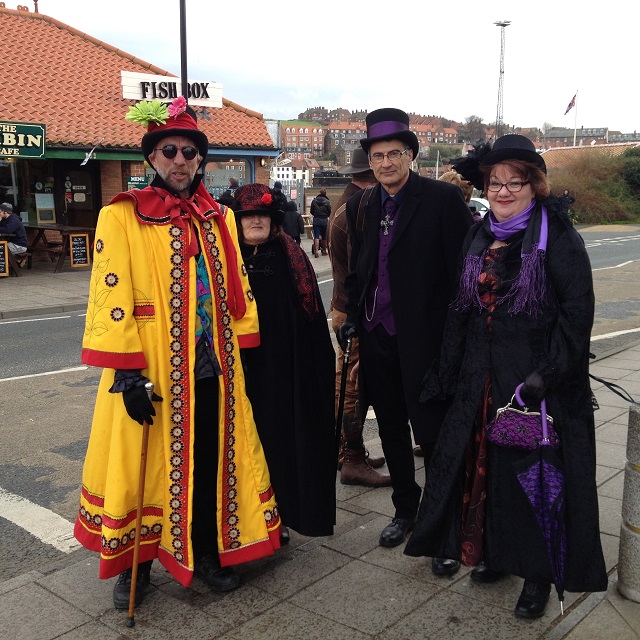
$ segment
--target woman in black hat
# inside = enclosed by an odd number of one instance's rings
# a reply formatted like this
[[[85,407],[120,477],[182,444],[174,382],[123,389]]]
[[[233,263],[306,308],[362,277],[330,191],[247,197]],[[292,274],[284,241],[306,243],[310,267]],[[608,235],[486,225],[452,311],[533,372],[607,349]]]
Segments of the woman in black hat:
[[[490,583],[510,574],[526,579],[514,613],[523,619],[543,616],[553,580],[545,540],[530,503],[518,481],[515,467],[531,453],[487,442],[485,426],[510,400],[519,384],[525,382],[521,398],[537,410],[543,397],[562,443],[558,453],[564,467],[565,514],[560,524],[565,527],[564,586],[569,591],[602,591],[608,587],[600,540],[596,486],[594,421],[588,373],[589,347],[594,310],[594,296],[590,263],[583,242],[550,193],[544,160],[525,136],[507,134],[457,170],[473,183],[479,174],[492,209],[482,221],[470,229],[463,248],[464,261],[457,293],[449,313],[439,363],[433,366],[425,378],[421,401],[445,397],[453,399],[435,448],[415,530],[405,549],[408,555],[445,555],[476,567],[470,574],[475,583]]]
[[[324,536],[333,534],[336,505],[335,491],[336,465],[334,409],[334,353],[327,322],[314,271],[304,251],[282,228],[284,213],[280,208],[281,202],[266,185],[250,184],[240,187],[235,193],[234,211],[237,218],[240,247],[258,309],[261,345],[243,351],[247,392],[263,447],[283,524],[283,542],[288,541],[287,526],[305,536]]]

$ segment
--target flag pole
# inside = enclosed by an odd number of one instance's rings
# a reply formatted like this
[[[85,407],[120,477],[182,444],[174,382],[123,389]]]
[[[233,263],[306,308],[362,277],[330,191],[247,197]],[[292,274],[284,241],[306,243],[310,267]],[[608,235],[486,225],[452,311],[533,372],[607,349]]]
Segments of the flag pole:
[[[188,103],[188,85],[187,62],[187,52],[186,29],[186,9],[185,0],[180,0],[180,32],[181,66],[181,73],[182,95]]]
[[[573,145],[575,148],[576,144],[577,126],[577,122],[578,94],[578,90],[576,90],[575,97],[575,101],[574,122],[574,136]]]

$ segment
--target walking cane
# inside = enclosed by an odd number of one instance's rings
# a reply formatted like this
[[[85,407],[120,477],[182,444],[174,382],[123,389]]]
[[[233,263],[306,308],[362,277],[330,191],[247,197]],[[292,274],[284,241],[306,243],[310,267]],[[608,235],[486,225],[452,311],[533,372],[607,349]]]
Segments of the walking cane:
[[[347,378],[348,368],[351,353],[352,341],[352,337],[351,336],[347,338],[347,343],[343,353],[343,362],[337,412],[335,441],[336,451],[336,461],[339,457],[340,440],[342,429],[343,416]]]
[[[143,426],[139,476],[138,499],[135,535],[129,602],[128,615],[126,625],[129,629],[135,626],[135,622],[134,615],[136,594],[138,567],[138,562],[141,539],[141,532],[146,470],[149,430],[149,425],[147,421],[143,421]],[[147,382],[144,386],[150,401],[154,391],[154,386],[152,382]]]

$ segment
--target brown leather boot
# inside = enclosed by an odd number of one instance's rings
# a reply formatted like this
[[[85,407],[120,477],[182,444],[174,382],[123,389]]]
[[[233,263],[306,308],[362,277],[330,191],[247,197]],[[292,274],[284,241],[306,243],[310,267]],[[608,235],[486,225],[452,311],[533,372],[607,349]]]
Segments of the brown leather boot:
[[[317,258],[319,257],[319,240],[315,239],[313,241],[313,249],[314,257]]]
[[[384,456],[374,457],[376,456],[370,456],[368,451],[365,450],[365,457],[366,461],[373,469],[377,469],[385,465],[386,459]],[[341,443],[338,460],[338,464],[337,468],[339,472],[342,468],[344,457],[344,445],[345,444]]]
[[[321,252],[323,256],[326,256],[327,254],[327,246],[326,239],[325,241],[324,239],[320,241]]]
[[[340,474],[340,483],[347,485],[360,485],[374,487],[382,487],[391,485],[391,480],[390,476],[381,474],[374,469],[367,461],[364,449],[351,449],[345,446],[344,451],[343,463]]]
[[[365,454],[366,460],[371,467],[377,469],[381,467],[385,464],[386,460],[384,456],[374,457],[376,456],[370,456],[369,452],[365,449]]]

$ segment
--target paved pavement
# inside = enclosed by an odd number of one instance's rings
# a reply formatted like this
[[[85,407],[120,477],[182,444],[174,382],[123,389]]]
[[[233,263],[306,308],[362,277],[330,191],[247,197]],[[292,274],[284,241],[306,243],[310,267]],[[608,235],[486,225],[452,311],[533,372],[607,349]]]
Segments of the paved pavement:
[[[389,488],[373,489],[337,484],[338,509],[335,535],[324,538],[305,538],[292,531],[291,543],[270,558],[239,567],[244,586],[226,595],[214,594],[196,578],[191,589],[181,588],[156,562],[152,575],[152,586],[143,604],[137,609],[135,629],[125,628],[126,613],[111,608],[112,581],[97,580],[97,556],[80,548],[58,560],[4,581],[0,578],[0,637],[28,640],[103,638],[140,638],[158,640],[203,639],[367,639],[392,640],[422,638],[455,639],[472,638],[572,640],[609,639],[640,640],[640,605],[620,597],[616,585],[629,404],[598,384],[593,387],[601,408],[596,413],[597,465],[601,536],[610,579],[607,593],[566,595],[564,617],[552,596],[544,617],[535,621],[518,621],[512,612],[523,581],[514,577],[486,587],[472,584],[464,567],[454,578],[434,578],[427,559],[403,556],[402,547],[387,550],[378,546],[378,535],[393,514]],[[48,263],[35,263],[31,271],[25,269],[23,278],[0,278],[0,319],[16,318],[28,315],[85,309],[90,273],[88,269],[70,269],[56,274]],[[591,372],[621,385],[636,398],[640,398],[640,344],[609,355],[591,365]],[[373,455],[381,453],[374,420],[367,420],[365,434],[367,446]],[[328,257],[310,258],[321,280],[330,277]],[[418,480],[424,482],[424,470],[420,459],[416,459]]]

